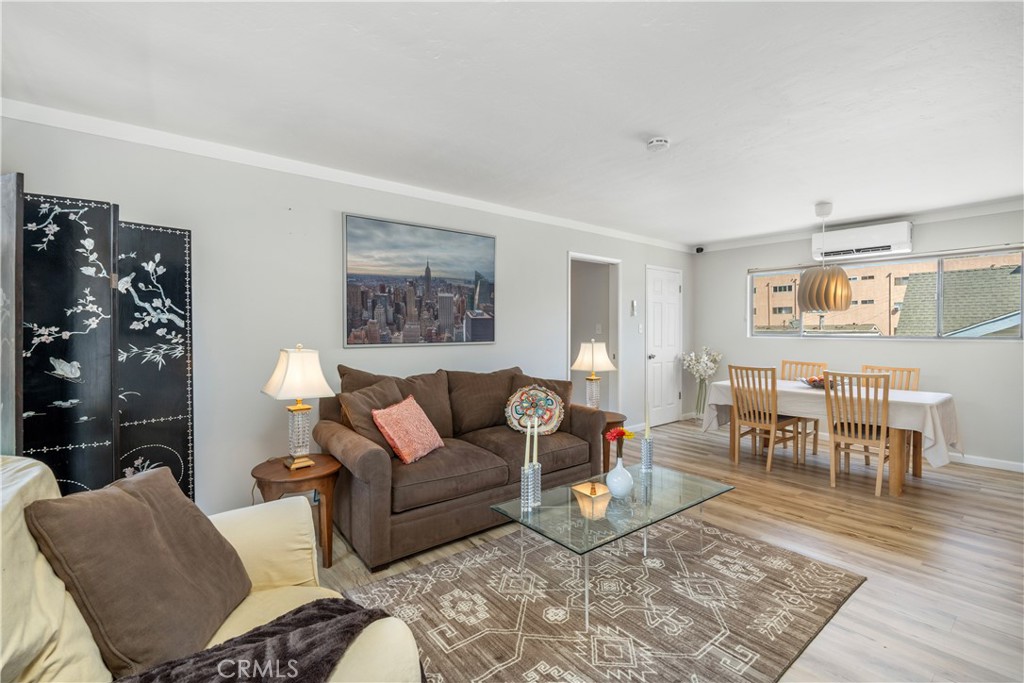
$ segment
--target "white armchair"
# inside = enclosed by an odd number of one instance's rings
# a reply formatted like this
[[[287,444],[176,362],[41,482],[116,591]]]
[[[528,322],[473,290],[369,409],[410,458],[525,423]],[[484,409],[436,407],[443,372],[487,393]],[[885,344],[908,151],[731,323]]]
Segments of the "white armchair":
[[[53,474],[46,466],[32,459],[3,456],[0,460],[0,487],[2,491],[2,583],[0,587],[0,634],[4,646],[0,681],[108,681],[112,678],[75,603],[36,546],[24,520],[23,508],[34,500],[60,496]],[[239,554],[252,582],[252,591],[226,619],[206,647],[209,647],[241,634],[309,601],[340,595],[319,585],[315,535],[309,508],[303,499],[291,498],[211,516],[211,520]],[[334,671],[330,681],[420,681],[417,645],[406,623],[392,617],[372,622],[347,649]]]

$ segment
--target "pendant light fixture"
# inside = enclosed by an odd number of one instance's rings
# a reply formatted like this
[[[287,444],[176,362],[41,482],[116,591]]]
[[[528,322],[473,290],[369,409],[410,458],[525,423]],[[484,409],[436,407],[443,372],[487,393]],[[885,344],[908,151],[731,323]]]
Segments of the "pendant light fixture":
[[[800,275],[798,302],[801,313],[816,313],[821,314],[848,310],[851,304],[852,292],[848,276],[844,269],[838,265],[827,265],[824,246],[825,222],[832,212],[832,203],[821,202],[815,205],[815,212],[822,222],[822,265],[806,268]]]

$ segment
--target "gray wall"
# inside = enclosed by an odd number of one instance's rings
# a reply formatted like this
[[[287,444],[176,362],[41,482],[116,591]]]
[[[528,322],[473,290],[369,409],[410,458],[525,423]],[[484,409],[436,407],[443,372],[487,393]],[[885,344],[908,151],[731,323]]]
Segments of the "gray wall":
[[[198,504],[209,513],[249,504],[252,466],[287,452],[287,420],[284,405],[258,393],[274,366],[279,348],[301,343],[319,351],[328,381],[337,389],[336,363],[341,362],[373,371],[402,375],[444,368],[490,370],[517,364],[539,377],[566,378],[568,363],[568,255],[570,251],[621,259],[621,301],[643,300],[646,263],[690,270],[691,254],[517,218],[341,184],[10,119],[2,119],[3,172],[23,171],[26,191],[105,200],[120,204],[120,217],[193,230],[193,247],[196,486]],[[496,235],[497,239],[497,341],[494,345],[358,349],[343,349],[342,213],[349,212]],[[644,342],[638,328],[621,330],[618,364],[623,410],[639,423],[643,416]]]
[[[920,389],[952,393],[956,402],[962,446],[973,462],[1019,468],[1024,457],[1021,416],[1024,412],[1024,357],[1021,341],[983,340],[834,339],[749,337],[747,333],[747,268],[785,267],[810,261],[810,238],[780,243],[714,251],[695,256],[694,274],[699,290],[693,321],[698,333],[695,344],[707,344],[725,354],[717,379],[727,378],[727,364],[776,365],[784,358],[823,361],[836,370],[858,370],[862,364],[921,367]],[[1022,242],[1022,211],[929,222],[914,219],[914,253]]]

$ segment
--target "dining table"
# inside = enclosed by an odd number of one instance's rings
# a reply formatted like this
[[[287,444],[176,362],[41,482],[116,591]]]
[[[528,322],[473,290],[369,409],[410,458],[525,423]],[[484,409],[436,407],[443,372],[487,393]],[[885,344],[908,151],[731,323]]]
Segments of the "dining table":
[[[939,392],[900,390],[890,390],[888,423],[890,438],[889,493],[896,496],[903,494],[905,458],[912,457],[912,475],[921,477],[921,458],[927,459],[931,466],[940,467],[950,462],[950,449],[961,451],[955,404],[952,394]],[[777,380],[777,414],[820,419],[827,423],[827,410],[824,388],[815,388],[801,381]],[[708,405],[703,417],[702,430],[707,431],[730,423],[730,452],[736,452],[733,448],[737,434],[730,381],[724,380],[711,383],[708,392]],[[914,452],[908,455],[905,447],[908,433],[913,433]]]

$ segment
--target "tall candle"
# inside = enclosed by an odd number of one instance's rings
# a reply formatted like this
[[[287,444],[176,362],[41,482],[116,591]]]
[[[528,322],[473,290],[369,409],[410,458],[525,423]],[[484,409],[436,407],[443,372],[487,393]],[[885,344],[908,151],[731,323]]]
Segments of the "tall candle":
[[[530,442],[531,438],[530,431],[530,423],[527,423],[526,437],[525,441],[524,464],[524,469],[529,465],[530,459]]]
[[[534,417],[533,424],[533,462],[538,462],[538,422],[536,417]]]
[[[645,438],[650,440],[650,427],[649,406],[645,399]]]

